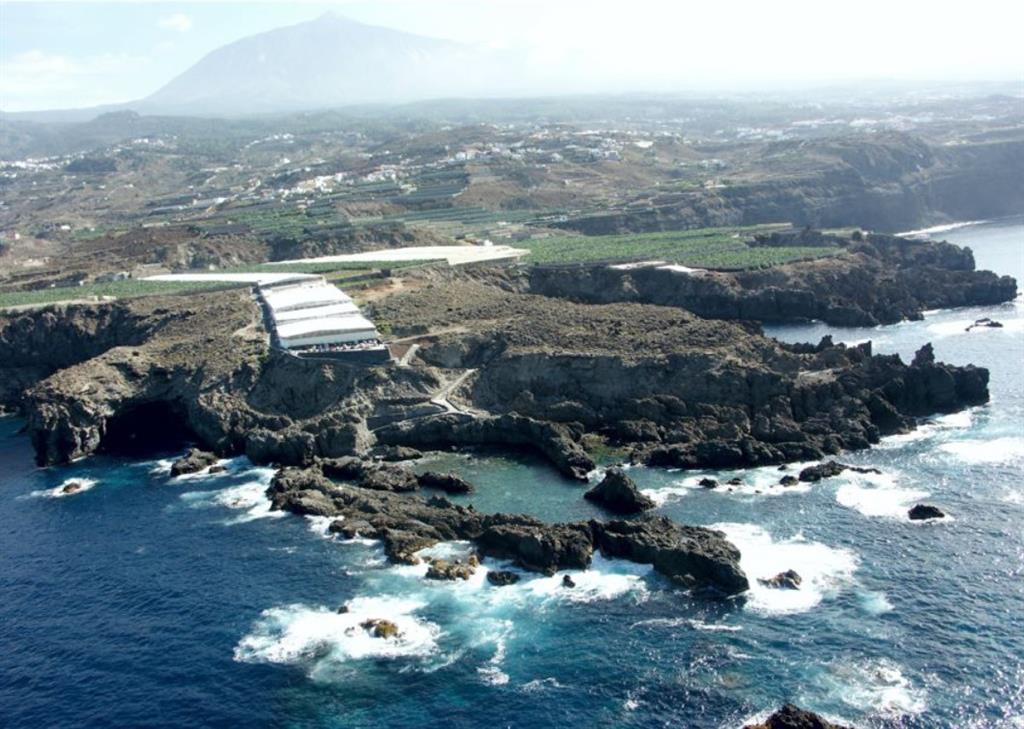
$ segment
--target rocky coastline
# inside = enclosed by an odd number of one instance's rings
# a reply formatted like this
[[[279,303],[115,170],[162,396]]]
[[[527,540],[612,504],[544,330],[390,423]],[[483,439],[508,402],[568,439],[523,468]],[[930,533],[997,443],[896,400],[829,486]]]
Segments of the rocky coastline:
[[[539,266],[530,268],[517,285],[521,291],[591,303],[636,302],[683,308],[705,318],[756,321],[763,323],[800,323],[818,319],[834,326],[873,326],[921,319],[924,310],[999,304],[1016,298],[1017,282],[1011,277],[977,270],[971,250],[943,242],[926,241],[876,234],[847,237],[805,231],[793,234],[765,236],[754,245],[809,245],[841,248],[838,256],[750,271],[704,271],[685,273],[659,266],[623,267],[604,265]]]
[[[481,555],[511,562],[521,569],[551,574],[563,569],[586,569],[596,550],[608,556],[649,564],[679,586],[729,595],[740,594],[750,586],[739,564],[740,553],[721,532],[700,527],[681,526],[664,517],[627,521],[597,521],[551,524],[520,514],[481,514],[471,507],[457,505],[438,495],[427,499],[328,479],[322,463],[305,469],[287,468],[278,472],[267,492],[273,508],[299,514],[333,518],[329,530],[345,538],[363,537],[381,540],[389,560],[400,563],[418,563],[416,552],[446,540],[471,540]]]
[[[986,369],[939,363],[927,345],[907,364],[895,356],[873,355],[870,342],[849,348],[825,338],[815,345],[785,345],[762,335],[756,310],[751,321],[703,317],[684,308],[631,301],[600,304],[568,301],[600,271],[622,277],[630,272],[603,267],[559,275],[561,297],[522,292],[523,272],[507,270],[457,273],[432,270],[418,286],[375,303],[372,314],[419,347],[406,366],[360,367],[300,360],[270,349],[257,306],[246,291],[228,291],[48,309],[0,316],[3,404],[24,412],[40,466],[66,462],[133,440],[175,433],[221,455],[244,453],[258,463],[304,466],[319,458],[368,455],[374,448],[427,449],[489,445],[534,449],[569,479],[585,480],[594,467],[590,446],[601,441],[624,449],[630,462],[686,468],[751,466],[814,460],[875,444],[883,436],[910,430],[920,416],[951,412],[988,401]],[[889,246],[880,261],[903,260],[908,277],[932,281],[927,298],[905,304],[910,315],[939,300],[973,303],[1001,300],[1017,291],[1013,280],[975,271],[970,252],[951,245],[868,238],[862,245],[877,251]],[[819,287],[846,274],[861,252],[744,275],[779,278],[774,295],[820,301],[819,292],[793,289],[795,271]],[[865,312],[879,300],[877,292],[860,302]],[[599,286],[605,298],[617,295],[613,286]]]
[[[415,475],[387,462],[425,450],[489,446],[533,449],[569,480],[588,481],[595,468],[594,449],[613,445],[631,462],[678,468],[735,468],[824,459],[846,450],[865,449],[883,436],[912,430],[921,416],[953,412],[988,401],[988,370],[938,362],[928,344],[908,364],[895,355],[874,355],[869,342],[849,348],[826,337],[817,344],[785,345],[762,334],[759,309],[741,310],[753,320],[689,311],[683,301],[582,303],[577,292],[595,284],[598,268],[549,276],[509,269],[455,272],[433,269],[414,285],[374,303],[372,315],[415,351],[401,363],[370,367],[299,359],[270,348],[258,306],[248,291],[232,290],[0,315],[0,369],[3,404],[21,409],[40,465],[63,464],[99,451],[193,443],[209,451],[184,460],[181,473],[209,467],[219,457],[239,454],[281,468],[268,493],[276,509],[333,518],[332,531],[382,540],[391,560],[412,561],[417,550],[451,539],[471,540],[481,554],[543,572],[586,567],[595,552],[645,563],[681,585],[732,595],[748,589],[736,549],[719,533],[637,514],[653,506],[617,471],[591,497],[613,513],[630,514],[629,519],[548,525],[523,515],[482,514],[438,496],[425,500],[412,492],[424,488],[463,494],[473,486],[450,474]],[[871,316],[913,315],[938,301],[970,304],[1002,300],[1017,289],[1014,281],[975,271],[971,254],[951,246],[871,238],[836,258],[746,274],[730,274],[734,291],[749,292],[745,280],[771,280],[776,299],[819,301],[832,280],[833,302],[857,295],[845,276],[870,277],[879,265],[904,267],[903,287],[916,280],[932,290],[913,299],[860,294],[856,310]],[[801,480],[826,477],[842,464],[826,465]]]

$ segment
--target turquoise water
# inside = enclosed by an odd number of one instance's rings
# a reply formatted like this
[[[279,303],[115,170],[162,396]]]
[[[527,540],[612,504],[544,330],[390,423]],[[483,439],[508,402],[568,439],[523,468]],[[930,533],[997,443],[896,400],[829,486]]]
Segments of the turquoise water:
[[[828,331],[842,341],[873,340],[876,350],[908,356],[929,340],[942,360],[990,367],[992,404],[931,421],[915,433],[843,460],[881,468],[883,476],[844,476],[811,486],[780,489],[776,468],[737,471],[745,485],[711,492],[694,485],[703,474],[632,468],[631,475],[678,522],[721,526],[741,548],[744,567],[753,578],[795,568],[806,580],[798,593],[755,588],[744,600],[694,600],[642,566],[600,559],[566,591],[555,578],[528,576],[514,588],[491,588],[481,572],[469,583],[437,584],[422,580],[423,567],[389,567],[376,545],[329,540],[322,521],[269,513],[262,492],[272,473],[236,458],[225,475],[169,479],[167,457],[141,462],[96,457],[61,469],[36,470],[18,420],[0,420],[0,712],[5,726],[546,727],[733,727],[787,699],[862,727],[1024,727],[1024,356],[1024,309],[1020,301],[1000,307],[931,313],[924,321],[871,329],[775,328],[770,333],[788,341],[815,340]],[[478,485],[479,493],[459,499],[484,510],[522,511],[555,521],[599,515],[576,484],[565,481],[537,459],[482,454],[430,456],[424,466],[456,469]],[[1024,224],[1013,221],[958,229],[941,237],[974,246],[979,265],[1024,278]],[[394,643],[367,638],[355,625],[370,616],[397,621],[405,637]],[[937,504],[952,516],[939,524],[910,524],[905,509],[919,501]],[[963,332],[965,324],[984,315],[1003,321],[1004,329]],[[78,495],[53,496],[71,477],[96,482]],[[436,548],[446,554],[466,549],[458,544]]]

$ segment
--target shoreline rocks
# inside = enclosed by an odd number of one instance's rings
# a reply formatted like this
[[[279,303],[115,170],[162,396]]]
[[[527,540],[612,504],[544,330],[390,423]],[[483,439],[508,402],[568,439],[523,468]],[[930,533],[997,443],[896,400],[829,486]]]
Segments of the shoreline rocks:
[[[935,506],[923,504],[917,504],[908,511],[908,519],[916,521],[942,519],[946,517],[945,513]]]
[[[513,514],[482,514],[469,507],[459,506],[439,496],[425,500],[415,495],[370,490],[332,482],[317,468],[304,469],[286,468],[278,472],[267,491],[273,509],[308,515],[338,517],[328,529],[334,533],[382,540],[386,556],[393,562],[413,564],[419,561],[415,552],[443,541],[471,540],[480,555],[509,561],[523,569],[551,575],[563,569],[587,569],[596,550],[607,556],[653,565],[656,570],[681,586],[728,595],[739,594],[750,586],[739,564],[740,553],[721,532],[701,527],[681,526],[664,517],[651,517],[628,521],[596,521],[548,524],[529,516]]]
[[[801,576],[795,571],[791,569],[780,573],[770,578],[758,578],[758,582],[767,587],[778,589],[788,589],[795,590],[799,589],[802,582]]]
[[[450,494],[467,494],[475,492],[475,488],[471,483],[452,473],[440,473],[427,471],[416,476],[418,484],[421,488],[433,489],[443,491]]]
[[[401,637],[401,633],[399,628],[394,622],[384,619],[370,619],[360,623],[360,627],[364,629],[374,637],[384,639],[388,639]]]
[[[117,302],[117,315],[95,313],[96,307],[65,306],[23,319],[0,316],[0,351],[12,350],[13,366],[0,357],[0,373],[23,390],[28,429],[40,466],[68,462],[141,435],[165,446],[172,435],[224,456],[245,452],[257,464],[309,466],[319,459],[348,457],[404,460],[424,448],[492,446],[533,450],[568,478],[584,482],[596,465],[584,445],[598,439],[628,450],[631,462],[678,468],[740,468],[821,459],[842,451],[867,448],[884,436],[913,429],[918,417],[954,411],[988,401],[987,370],[936,363],[932,349],[924,346],[908,365],[895,356],[872,355],[870,344],[846,347],[824,339],[818,345],[785,345],[764,336],[756,323],[705,319],[684,309],[630,302],[595,305],[517,292],[515,280],[503,288],[485,283],[490,273],[445,271],[443,285],[416,287],[374,303],[375,310],[397,327],[444,332],[424,339],[413,367],[361,367],[299,359],[269,349],[259,310],[245,292],[233,291]],[[909,270],[942,264],[964,272],[974,267],[968,251],[870,242]],[[111,345],[81,362],[42,349],[44,332],[55,341],[76,341],[88,327],[96,327],[94,341]],[[403,492],[420,487],[417,481],[395,470],[362,471],[364,487]],[[844,258],[814,263],[814,276],[835,272],[850,262]],[[460,386],[447,395],[448,413],[434,400],[454,380]],[[791,274],[779,267],[759,275],[777,275],[783,291]],[[15,352],[26,341],[39,348]]]
[[[804,468],[800,473],[798,479],[802,482],[816,483],[824,479],[834,477],[840,475],[846,471],[852,471],[856,473],[881,475],[880,469],[869,467],[858,467],[840,463],[834,460],[830,460],[823,463]]]
[[[487,573],[487,579],[490,584],[497,587],[507,586],[515,584],[521,579],[518,574],[514,572],[506,570],[492,570]]]
[[[803,710],[791,704],[786,704],[772,714],[763,723],[746,725],[743,729],[852,729],[846,726],[831,723],[820,716],[809,711]]]
[[[195,448],[191,448],[185,455],[177,459],[172,465],[170,471],[171,477],[176,477],[188,474],[197,473],[205,469],[213,467],[219,459],[215,454]]]
[[[638,513],[655,508],[656,504],[653,500],[641,493],[634,482],[625,473],[621,468],[612,468],[607,471],[601,482],[584,494],[584,498],[600,505],[606,509],[615,513],[627,515]]]
[[[434,559],[430,561],[425,577],[426,579],[444,581],[467,580],[474,574],[479,565],[479,560],[475,555],[471,555],[464,561],[450,561],[442,559]]]

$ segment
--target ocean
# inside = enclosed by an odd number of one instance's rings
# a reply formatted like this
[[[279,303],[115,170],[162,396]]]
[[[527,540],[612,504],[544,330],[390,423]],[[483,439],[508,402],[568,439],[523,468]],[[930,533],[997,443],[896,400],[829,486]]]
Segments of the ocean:
[[[862,727],[1024,727],[1024,301],[996,307],[930,312],[923,321],[866,329],[837,329],[822,325],[771,327],[769,334],[788,341],[817,341],[825,332],[846,343],[872,339],[876,351],[907,357],[929,340],[942,361],[990,367],[992,400],[987,406],[926,421],[918,430],[842,460],[881,469],[783,490],[776,467],[716,473],[721,481],[738,475],[744,485],[710,492],[695,485],[707,473],[631,468],[630,474],[659,504],[659,511],[683,523],[718,526],[738,545],[751,579],[794,568],[805,580],[800,591],[773,591],[756,585],[743,600],[693,599],[644,566],[598,558],[569,591],[554,577],[527,575],[514,587],[492,588],[480,570],[469,582],[436,583],[423,580],[424,566],[389,566],[376,543],[329,538],[324,521],[270,512],[263,492],[273,472],[233,458],[224,474],[169,478],[170,452],[140,461],[98,456],[62,468],[36,469],[18,418],[0,419],[0,724],[6,727],[735,727],[788,701]],[[536,458],[485,453],[429,455],[422,467],[454,469],[478,485],[478,493],[455,499],[486,511],[519,511],[556,521],[600,515],[581,492]],[[1024,278],[1024,218],[971,225],[935,234],[974,249],[979,266]],[[403,630],[398,641],[373,640],[357,627],[366,618],[388,618]],[[917,502],[936,504],[950,515],[938,523],[911,523],[905,511]],[[966,325],[986,315],[1006,326],[965,332]],[[68,479],[90,486],[74,495],[59,495]],[[433,552],[457,555],[468,545],[444,544]]]

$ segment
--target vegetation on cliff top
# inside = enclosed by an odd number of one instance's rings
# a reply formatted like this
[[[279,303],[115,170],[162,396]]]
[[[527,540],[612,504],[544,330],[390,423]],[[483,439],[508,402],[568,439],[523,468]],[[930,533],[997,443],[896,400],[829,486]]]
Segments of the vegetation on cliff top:
[[[541,264],[553,264],[613,260],[660,260],[694,267],[731,270],[761,268],[797,261],[835,255],[840,249],[832,247],[750,247],[744,242],[752,233],[771,230],[772,226],[708,228],[684,231],[598,236],[571,235],[527,240],[516,244],[531,251],[526,261]]]
[[[108,297],[120,299],[154,295],[187,293],[239,287],[245,284],[230,284],[222,282],[170,282],[131,279],[115,282],[88,284],[80,286],[67,286],[25,291],[0,292],[0,309],[9,307],[43,305],[71,301],[78,301]]]

